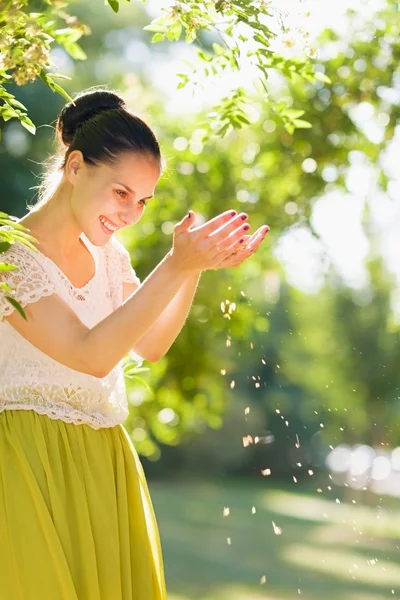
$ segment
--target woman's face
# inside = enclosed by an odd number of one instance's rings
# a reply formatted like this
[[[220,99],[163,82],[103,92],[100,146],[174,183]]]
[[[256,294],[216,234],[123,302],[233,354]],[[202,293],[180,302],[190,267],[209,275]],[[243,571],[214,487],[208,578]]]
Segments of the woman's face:
[[[149,156],[130,153],[121,154],[117,162],[112,165],[102,164],[93,168],[84,163],[82,155],[79,151],[74,151],[68,158],[65,174],[68,180],[73,186],[71,201],[71,210],[80,228],[94,245],[99,246],[106,244],[115,231],[138,222],[143,214],[146,204],[153,195],[160,176],[160,168],[156,160]]]

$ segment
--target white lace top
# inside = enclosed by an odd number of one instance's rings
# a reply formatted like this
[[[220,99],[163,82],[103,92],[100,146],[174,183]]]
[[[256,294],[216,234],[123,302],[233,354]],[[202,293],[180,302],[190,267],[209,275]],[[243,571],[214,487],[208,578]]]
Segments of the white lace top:
[[[118,364],[106,377],[100,378],[74,370],[58,362],[42,352],[16,331],[4,316],[15,310],[5,297],[0,287],[0,412],[7,409],[32,409],[53,419],[59,419],[76,425],[85,423],[96,429],[103,427],[111,427],[124,421],[128,415],[128,409],[122,363]],[[129,254],[122,244],[113,236],[105,246],[97,247],[82,232],[81,239],[93,256],[96,265],[95,274],[82,288],[75,288],[54,262],[39,251],[34,251],[19,242],[14,243],[8,250],[0,255],[0,263],[11,263],[19,266],[18,270],[0,273],[2,280],[15,290],[15,298],[23,307],[53,293],[58,294],[75,312],[83,323],[90,328],[94,326],[122,304],[123,282],[141,283],[131,266]],[[144,360],[132,350],[131,355],[136,361]],[[0,230],[11,230],[10,226],[2,226]]]

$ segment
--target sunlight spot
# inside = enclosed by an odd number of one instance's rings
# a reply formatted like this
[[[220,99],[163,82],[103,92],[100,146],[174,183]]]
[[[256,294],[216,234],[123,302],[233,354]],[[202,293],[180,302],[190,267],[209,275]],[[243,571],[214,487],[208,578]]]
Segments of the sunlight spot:
[[[355,552],[345,551],[341,547],[338,551],[325,548],[323,552],[324,559],[321,559],[321,549],[306,545],[294,545],[288,547],[282,551],[282,556],[289,564],[328,574],[330,577],[334,577],[339,580],[350,581],[354,580],[354,575],[349,565],[357,566],[357,580],[365,584],[376,586],[381,586],[391,584],[400,584],[400,566],[390,561],[380,561],[380,567],[371,568],[371,561],[360,562],[361,556]]]
[[[268,467],[267,469],[261,470],[261,474],[264,476],[268,476],[271,475],[271,471]]]
[[[272,521],[272,524],[275,535],[281,535],[282,533],[282,529],[279,527]]]

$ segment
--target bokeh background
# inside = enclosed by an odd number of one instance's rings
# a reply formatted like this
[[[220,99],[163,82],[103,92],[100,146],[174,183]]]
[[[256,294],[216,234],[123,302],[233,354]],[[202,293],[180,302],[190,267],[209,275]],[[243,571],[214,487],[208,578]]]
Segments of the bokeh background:
[[[317,66],[333,83],[291,81],[271,72],[270,94],[303,110],[312,127],[289,134],[257,96],[249,108],[250,126],[204,143],[198,133],[209,109],[221,90],[211,85],[176,90],[183,59],[193,60],[194,50],[184,42],[151,44],[152,34],[142,29],[160,12],[161,1],[124,3],[117,15],[98,0],[74,4],[73,11],[93,32],[80,41],[89,59],[75,62],[60,48],[52,50],[58,71],[72,78],[63,85],[71,94],[97,84],[119,90],[129,105],[155,129],[169,165],[140,223],[118,235],[130,252],[136,272],[143,280],[170,248],[174,224],[191,208],[199,224],[230,208],[247,212],[253,230],[265,222],[272,228],[258,254],[237,269],[203,273],[188,322],[167,356],[140,375],[144,381],[127,377],[130,415],[125,425],[142,457],[160,527],[170,600],[278,600],[300,598],[312,600],[380,600],[400,597],[400,421],[399,417],[400,223],[400,21],[397,2],[391,0],[324,3],[309,0],[299,7],[307,17],[300,27],[307,28],[318,53]],[[0,160],[1,210],[20,218],[34,200],[44,162],[51,152],[55,119],[65,100],[38,82],[9,88],[26,107],[38,130],[33,137],[14,119],[1,124]],[[214,41],[212,34],[203,34],[200,41],[206,49]],[[289,17],[295,4],[288,2]]]

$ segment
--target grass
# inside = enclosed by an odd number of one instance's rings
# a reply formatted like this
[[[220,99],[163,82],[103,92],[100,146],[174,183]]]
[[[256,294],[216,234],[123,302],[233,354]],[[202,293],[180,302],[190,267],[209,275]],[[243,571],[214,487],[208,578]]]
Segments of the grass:
[[[400,599],[400,521],[397,517],[398,501],[391,503],[390,508],[360,506],[350,502],[336,501],[339,491],[317,493],[315,484],[311,489],[297,486],[275,488],[264,480],[261,484],[247,480],[223,480],[217,482],[185,481],[149,482],[162,542],[169,600],[295,600],[369,600]],[[223,515],[224,508],[229,508],[229,514]]]

